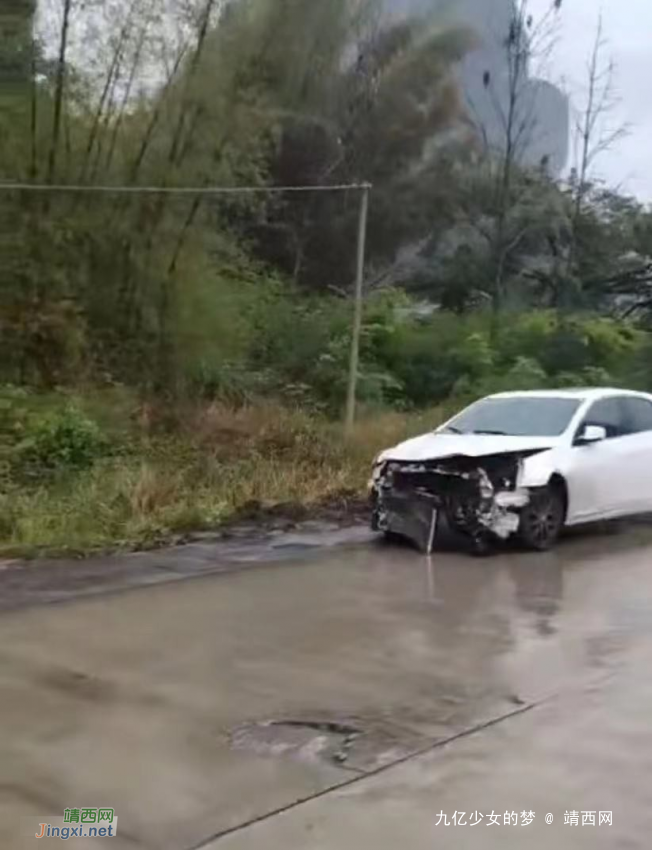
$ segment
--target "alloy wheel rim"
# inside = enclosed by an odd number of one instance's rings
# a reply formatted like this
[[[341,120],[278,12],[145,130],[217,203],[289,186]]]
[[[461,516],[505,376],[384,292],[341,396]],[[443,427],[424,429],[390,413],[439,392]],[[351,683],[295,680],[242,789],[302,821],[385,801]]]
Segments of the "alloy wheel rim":
[[[558,517],[552,500],[550,499],[530,510],[529,514],[530,524],[534,537],[537,542],[545,542],[551,539],[554,535],[558,526]]]

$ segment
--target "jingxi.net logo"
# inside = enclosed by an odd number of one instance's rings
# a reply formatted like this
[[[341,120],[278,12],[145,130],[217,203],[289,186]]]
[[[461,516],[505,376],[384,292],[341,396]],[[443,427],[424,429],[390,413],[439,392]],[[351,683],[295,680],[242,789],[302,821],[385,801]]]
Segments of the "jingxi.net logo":
[[[65,809],[63,818],[48,822],[41,822],[35,837],[39,839],[44,838],[58,838],[64,840],[75,838],[99,838],[116,837],[118,820],[113,808],[92,808],[72,807]]]

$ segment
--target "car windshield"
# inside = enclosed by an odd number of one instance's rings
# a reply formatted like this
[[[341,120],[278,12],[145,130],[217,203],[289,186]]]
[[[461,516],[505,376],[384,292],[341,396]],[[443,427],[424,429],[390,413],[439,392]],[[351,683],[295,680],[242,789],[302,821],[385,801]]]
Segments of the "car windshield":
[[[462,434],[487,434],[532,437],[559,437],[568,427],[580,403],[577,399],[558,397],[546,397],[516,396],[518,397],[484,399],[472,406],[455,418],[441,430]]]

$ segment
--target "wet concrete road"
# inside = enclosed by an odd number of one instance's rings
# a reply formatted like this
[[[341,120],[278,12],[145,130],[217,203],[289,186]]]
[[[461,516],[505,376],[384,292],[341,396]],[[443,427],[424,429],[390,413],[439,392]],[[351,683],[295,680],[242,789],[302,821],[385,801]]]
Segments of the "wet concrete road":
[[[442,552],[430,561],[411,551],[366,545],[340,548],[253,569],[5,613],[0,619],[0,848],[34,847],[38,824],[61,816],[65,807],[109,806],[119,815],[119,835],[110,846],[186,850],[193,847],[331,850],[440,847],[649,847],[652,823],[648,800],[652,777],[652,554],[649,535],[580,537],[541,557],[509,552],[484,562]],[[565,811],[613,811],[613,826],[563,825]],[[437,826],[441,811],[450,821],[456,811],[485,816],[478,826]],[[519,813],[519,826],[502,826],[505,810]],[[531,826],[520,826],[521,811],[535,811]],[[490,812],[499,813],[501,826],[486,826]],[[94,847],[94,840],[81,840],[75,846]]]

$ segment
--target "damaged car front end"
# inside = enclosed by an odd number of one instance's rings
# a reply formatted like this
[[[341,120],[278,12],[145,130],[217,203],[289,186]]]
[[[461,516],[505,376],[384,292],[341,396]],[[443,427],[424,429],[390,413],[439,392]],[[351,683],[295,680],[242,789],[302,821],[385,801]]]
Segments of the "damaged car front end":
[[[450,528],[470,539],[475,551],[483,552],[496,540],[505,540],[519,531],[521,511],[530,503],[530,491],[521,485],[523,463],[526,458],[541,452],[541,447],[529,450],[503,452],[480,457],[462,455],[418,461],[383,459],[376,463],[370,484],[373,513],[373,530],[408,539],[427,555],[432,553],[440,524],[443,518]]]

